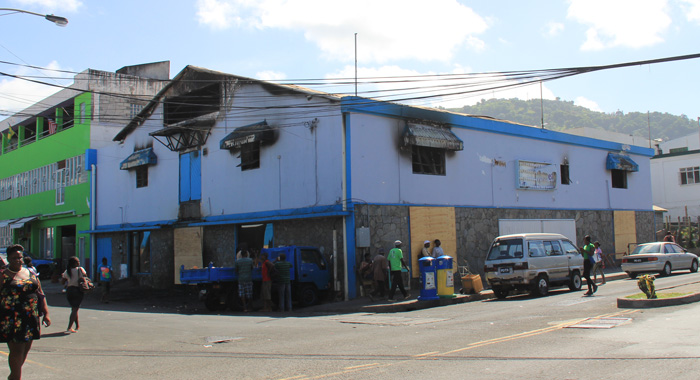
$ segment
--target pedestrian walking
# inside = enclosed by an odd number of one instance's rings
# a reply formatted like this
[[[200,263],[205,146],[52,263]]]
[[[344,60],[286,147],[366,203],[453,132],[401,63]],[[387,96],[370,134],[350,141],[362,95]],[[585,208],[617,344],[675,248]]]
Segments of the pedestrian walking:
[[[84,295],[80,288],[80,277],[87,277],[85,270],[81,267],[79,259],[75,256],[69,258],[67,268],[62,277],[62,281],[66,286],[66,295],[68,302],[71,307],[71,313],[69,319],[69,323],[66,332],[71,333],[76,333],[80,329],[78,312],[83,299]],[[74,324],[76,328],[72,328]]]
[[[408,299],[410,296],[404,288],[402,272],[402,268],[408,269],[403,257],[403,254],[401,249],[402,243],[399,239],[394,242],[395,247],[391,249],[387,258],[390,267],[391,279],[391,288],[389,294],[389,300],[387,301],[393,302],[396,289],[398,287],[402,294],[404,299]]]
[[[51,324],[45,297],[40,282],[36,276],[26,268],[22,266],[24,248],[18,243],[7,248],[7,267],[1,271],[2,285],[0,292],[0,342],[6,343],[9,351],[8,362],[10,369],[9,380],[19,380],[22,376],[22,368],[31,349],[33,341],[40,339],[40,313],[43,313],[43,325],[47,327]]]
[[[98,269],[99,275],[99,284],[102,289],[101,303],[109,303],[108,299],[110,291],[110,287],[112,279],[112,266],[108,265],[108,261],[106,257],[102,257],[102,263]]]
[[[286,256],[284,253],[280,253],[274,265],[277,273],[276,280],[277,288],[279,299],[279,311],[292,311],[291,292],[291,276],[290,272],[292,267],[292,264],[286,260]]]
[[[595,246],[591,242],[591,238],[588,234],[584,238],[584,245],[581,250],[583,255],[584,263],[584,271],[583,275],[587,282],[588,291],[584,294],[589,296],[597,291],[597,285],[591,280],[590,275],[594,260],[593,258],[595,250]]]
[[[594,256],[595,263],[592,269],[593,278],[593,282],[596,283],[597,281],[597,273],[600,272],[602,279],[601,285],[605,284],[606,282],[604,270],[605,266],[602,250],[598,241],[595,241],[594,244],[595,249],[593,258]]]
[[[248,303],[252,301],[253,293],[253,283],[252,279],[253,261],[249,256],[249,252],[246,250],[241,250],[241,258],[236,260],[234,264],[234,270],[236,271],[238,278],[238,294],[243,306],[244,312],[250,311]]]

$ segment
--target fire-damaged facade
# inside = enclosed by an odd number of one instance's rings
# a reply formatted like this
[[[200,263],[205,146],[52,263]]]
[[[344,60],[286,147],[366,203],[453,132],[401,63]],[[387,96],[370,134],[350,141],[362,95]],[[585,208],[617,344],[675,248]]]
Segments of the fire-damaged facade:
[[[650,149],[560,133],[504,121],[354,97],[340,97],[291,85],[277,84],[189,66],[182,70],[138,115],[114,137],[114,144],[98,150],[97,225],[91,232],[96,237],[97,255],[111,258],[117,277],[137,280],[140,285],[165,289],[179,283],[179,267],[232,266],[239,246],[244,242],[256,253],[269,246],[298,245],[319,247],[331,266],[334,293],[350,299],[357,295],[356,268],[364,253],[388,252],[396,239],[401,240],[415,279],[418,275],[417,255],[425,240],[441,239],[444,251],[478,274],[491,239],[503,232],[523,228],[565,233],[579,243],[587,233],[604,243],[604,250],[612,251],[615,244],[653,237],[649,165]],[[609,160],[628,161],[634,165],[610,167]]]

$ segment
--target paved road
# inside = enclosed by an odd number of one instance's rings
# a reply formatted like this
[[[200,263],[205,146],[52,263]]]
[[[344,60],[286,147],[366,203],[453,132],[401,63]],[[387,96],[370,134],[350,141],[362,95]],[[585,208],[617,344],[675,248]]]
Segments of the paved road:
[[[268,316],[233,314],[221,315],[172,313],[142,305],[94,305],[81,311],[81,330],[78,334],[63,335],[69,311],[66,307],[52,306],[53,326],[44,330],[44,337],[36,342],[25,367],[25,379],[300,379],[423,379],[427,378],[484,379],[604,379],[655,378],[696,379],[700,368],[700,335],[697,327],[700,304],[643,310],[616,309],[616,297],[638,292],[635,280],[621,280],[602,285],[594,297],[584,297],[582,292],[554,291],[546,298],[512,297],[504,301],[490,300],[394,314],[351,313],[347,314],[298,313]],[[657,288],[700,281],[700,273],[675,275],[657,280]]]

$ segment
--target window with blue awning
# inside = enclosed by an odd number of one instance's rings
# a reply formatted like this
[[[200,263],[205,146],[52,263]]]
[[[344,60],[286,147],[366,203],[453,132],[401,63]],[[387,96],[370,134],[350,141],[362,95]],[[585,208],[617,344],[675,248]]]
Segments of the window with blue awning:
[[[614,153],[608,153],[606,164],[606,169],[611,170],[615,169],[620,170],[635,172],[639,171],[638,164],[628,156],[620,154]]]
[[[120,167],[121,170],[127,170],[132,169],[146,165],[155,165],[157,162],[157,157],[153,151],[153,147],[149,147],[135,152],[121,162]]]

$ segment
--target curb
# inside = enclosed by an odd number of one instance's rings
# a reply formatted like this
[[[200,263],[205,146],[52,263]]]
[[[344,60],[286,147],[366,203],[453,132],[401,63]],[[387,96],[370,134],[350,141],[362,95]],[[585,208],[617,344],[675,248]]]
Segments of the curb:
[[[696,293],[679,297],[659,299],[637,299],[617,298],[617,308],[648,308],[672,306],[687,304],[700,301],[700,293]]]
[[[390,313],[419,310],[437,307],[464,303],[494,298],[493,292],[489,290],[486,290],[476,294],[468,294],[464,295],[460,294],[455,294],[454,298],[442,298],[435,300],[426,300],[422,301],[416,299],[388,304],[384,304],[366,305],[359,308],[360,312],[381,313]],[[358,311],[356,307],[351,309],[355,311]]]

